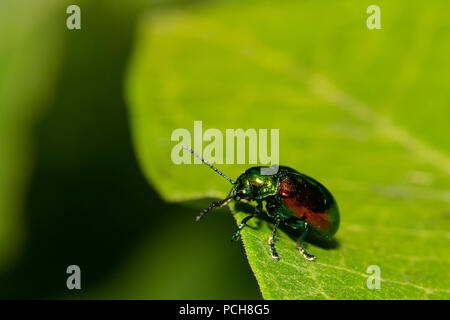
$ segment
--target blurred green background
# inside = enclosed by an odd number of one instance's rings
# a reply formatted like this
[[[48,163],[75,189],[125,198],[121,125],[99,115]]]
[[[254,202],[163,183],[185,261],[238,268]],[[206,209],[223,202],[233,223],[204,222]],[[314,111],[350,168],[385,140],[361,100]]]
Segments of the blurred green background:
[[[256,281],[252,275],[241,246],[232,246],[226,240],[236,227],[226,210],[200,226],[193,223],[198,207],[205,204],[170,205],[160,199],[145,180],[138,166],[132,146],[123,90],[125,69],[132,46],[137,16],[143,11],[166,6],[162,1],[0,1],[0,8],[0,178],[0,298],[114,298],[125,299],[162,298],[260,298]],[[82,11],[82,31],[70,31],[65,28],[67,4],[78,4]],[[72,264],[78,264],[82,271],[82,290],[69,291],[66,287],[66,267]],[[178,5],[169,1],[167,7]]]
[[[146,180],[138,163],[132,141],[124,88],[127,70],[135,43],[138,20],[149,13],[179,11],[213,5],[204,1],[99,0],[83,1],[35,0],[25,1],[1,0],[0,5],[0,298],[18,298],[219,299],[262,298],[241,245],[230,245],[228,239],[237,226],[226,208],[200,224],[194,224],[193,219],[200,208],[209,203],[208,199],[175,204],[165,202]],[[302,11],[277,14],[277,3],[267,2],[263,10],[272,24],[286,25],[286,30],[296,28],[297,39],[285,40],[284,33],[272,34],[270,29],[259,28],[260,34],[267,34],[272,46],[300,53],[307,69],[330,75],[341,88],[354,94],[356,99],[372,102],[370,107],[417,135],[432,150],[440,150],[439,155],[417,147],[435,163],[440,163],[444,174],[435,178],[434,183],[443,192],[441,197],[448,208],[448,157],[450,146],[448,123],[450,98],[449,91],[450,21],[447,17],[450,7],[442,1],[429,4],[425,1],[378,1],[387,8],[382,14],[382,27],[397,30],[387,41],[381,33],[374,33],[365,42],[365,8],[373,2],[363,1],[356,7],[353,1],[344,2],[347,14],[356,16],[361,28],[342,37],[342,30],[348,31],[345,25],[323,21],[314,34],[307,25],[321,19],[321,12],[332,12],[336,1],[303,1]],[[82,12],[82,30],[69,32],[66,27],[66,6],[78,3]],[[72,264],[80,265],[82,272],[82,291],[69,291],[66,287],[66,267]],[[342,129],[349,123],[341,122],[333,130],[339,134],[365,135],[365,130],[358,126]],[[419,171],[411,180],[423,181],[430,178]],[[381,157],[374,160],[374,166],[389,167]],[[252,1],[246,1],[242,15],[250,11]],[[395,79],[386,72],[393,69],[397,71]],[[249,15],[248,26],[257,25]],[[359,39],[358,45],[352,47],[353,39]],[[349,51],[356,53],[351,58],[345,54]],[[394,50],[390,55],[382,49]]]

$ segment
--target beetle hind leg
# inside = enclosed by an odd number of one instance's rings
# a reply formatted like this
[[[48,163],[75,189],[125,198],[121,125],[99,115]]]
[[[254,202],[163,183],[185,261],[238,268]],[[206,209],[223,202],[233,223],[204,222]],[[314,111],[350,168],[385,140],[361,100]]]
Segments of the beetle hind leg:
[[[297,245],[297,247],[300,251],[305,259],[309,261],[313,261],[317,258],[315,256],[308,253],[305,248],[302,247]]]
[[[313,261],[317,258],[313,255],[309,254],[303,246],[303,242],[308,232],[309,228],[308,224],[306,224],[304,232],[302,234],[297,241],[297,248],[301,253],[306,260],[311,261]]]

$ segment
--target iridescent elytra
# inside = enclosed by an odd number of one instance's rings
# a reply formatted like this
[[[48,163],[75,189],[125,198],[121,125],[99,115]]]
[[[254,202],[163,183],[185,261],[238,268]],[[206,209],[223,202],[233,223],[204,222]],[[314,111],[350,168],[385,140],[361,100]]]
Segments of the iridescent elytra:
[[[274,220],[274,227],[268,241],[270,253],[273,258],[278,260],[279,256],[275,247],[275,239],[278,228],[281,222],[294,229],[301,229],[302,233],[295,244],[305,259],[312,261],[316,258],[307,252],[303,246],[303,242],[309,230],[314,230],[317,235],[325,239],[331,239],[338,229],[340,220],[338,207],[334,198],[327,188],[314,179],[291,168],[280,165],[274,174],[262,174],[262,169],[267,167],[251,167],[243,173],[234,181],[221,172],[189,147],[183,146],[184,149],[190,152],[215,171],[230,182],[233,186],[228,196],[224,199],[213,203],[199,214],[195,220],[198,221],[213,208],[228,204],[231,200],[240,201],[253,201],[257,203],[254,213],[244,218],[231,240],[238,240],[246,224],[251,218],[256,217],[263,213],[263,200],[266,204],[267,216]]]

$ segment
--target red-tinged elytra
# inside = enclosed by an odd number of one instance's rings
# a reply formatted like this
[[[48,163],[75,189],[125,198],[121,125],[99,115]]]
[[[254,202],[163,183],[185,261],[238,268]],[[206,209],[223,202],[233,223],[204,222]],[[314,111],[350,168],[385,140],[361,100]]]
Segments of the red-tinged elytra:
[[[304,230],[297,242],[297,247],[306,259],[311,261],[316,258],[307,252],[303,246],[303,242],[310,228],[323,238],[329,239],[336,233],[339,226],[339,212],[336,201],[330,192],[320,183],[314,179],[286,166],[279,166],[274,174],[262,174],[264,167],[252,167],[240,175],[237,180],[233,181],[189,148],[183,146],[184,149],[189,151],[211,168],[230,182],[233,186],[228,196],[224,199],[214,203],[200,213],[196,220],[198,221],[213,208],[223,206],[232,200],[241,201],[257,201],[255,212],[243,219],[232,239],[235,240],[239,239],[242,230],[250,219],[263,213],[263,201],[266,202],[267,215],[275,221],[275,225],[268,242],[271,255],[274,259],[279,259],[275,246],[275,238],[279,224],[283,223],[291,228]]]

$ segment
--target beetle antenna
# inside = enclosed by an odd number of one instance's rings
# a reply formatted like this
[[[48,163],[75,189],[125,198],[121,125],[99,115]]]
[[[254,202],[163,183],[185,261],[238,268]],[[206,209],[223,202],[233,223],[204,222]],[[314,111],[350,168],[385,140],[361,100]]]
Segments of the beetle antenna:
[[[220,175],[226,179],[232,184],[235,184],[235,181],[234,181],[224,174],[211,164],[189,147],[182,145],[182,148],[190,152],[196,157],[201,160],[201,161],[212,169]]]
[[[196,218],[197,223],[202,217],[212,209],[216,207],[221,207],[229,203],[232,198],[232,196],[231,194],[226,198],[213,203],[207,208],[201,211],[199,215]]]

